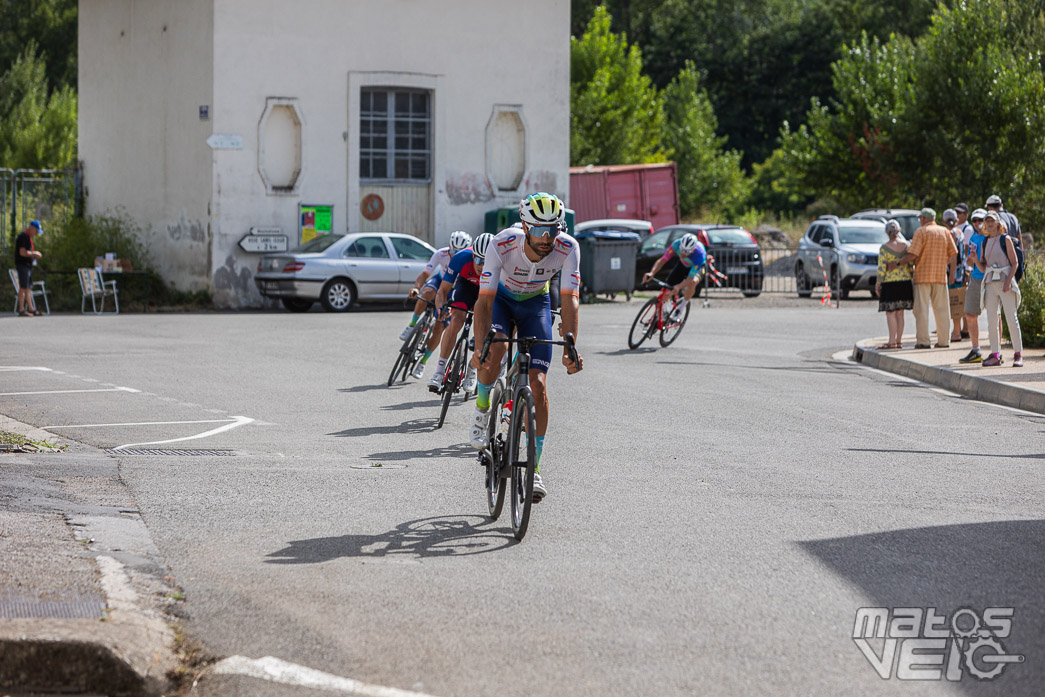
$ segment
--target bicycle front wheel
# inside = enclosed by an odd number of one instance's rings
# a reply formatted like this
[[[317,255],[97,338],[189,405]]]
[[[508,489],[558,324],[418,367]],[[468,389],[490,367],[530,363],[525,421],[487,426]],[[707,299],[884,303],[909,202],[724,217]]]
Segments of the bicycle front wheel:
[[[420,333],[424,330],[419,323],[400,347],[393,369],[389,376],[388,382],[388,386],[392,386],[401,371],[403,375],[404,380],[407,373],[412,369],[418,341]]]
[[[442,401],[440,413],[436,428],[440,428],[443,424],[452,398],[460,384],[463,359],[466,346],[459,340],[446,366],[446,371],[444,375]]]
[[[677,321],[665,319],[665,325],[661,331],[659,339],[661,346],[667,347],[677,338],[688,318],[690,310],[690,303],[683,298],[673,298],[669,311],[666,307],[666,317],[670,318],[680,304],[685,304],[685,308],[681,316]]]
[[[629,336],[628,342],[629,348],[633,350],[638,348],[645,340],[651,336],[656,327],[657,299],[650,299],[640,310],[633,323]]]
[[[517,540],[522,540],[526,533],[531,512],[533,483],[536,466],[536,433],[534,400],[529,387],[525,386],[519,389],[514,400],[509,435],[509,454],[511,465],[511,520],[513,532]]]

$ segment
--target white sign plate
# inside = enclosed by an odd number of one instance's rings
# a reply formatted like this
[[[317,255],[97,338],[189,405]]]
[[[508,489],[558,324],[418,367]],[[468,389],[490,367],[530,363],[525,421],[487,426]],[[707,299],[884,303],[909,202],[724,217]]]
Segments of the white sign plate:
[[[243,148],[243,137],[238,135],[218,134],[213,134],[206,139],[207,145],[212,149],[223,149],[238,150]]]
[[[239,246],[245,251],[251,253],[261,253],[284,252],[288,250],[288,237],[285,235],[252,235],[248,234],[239,241]]]

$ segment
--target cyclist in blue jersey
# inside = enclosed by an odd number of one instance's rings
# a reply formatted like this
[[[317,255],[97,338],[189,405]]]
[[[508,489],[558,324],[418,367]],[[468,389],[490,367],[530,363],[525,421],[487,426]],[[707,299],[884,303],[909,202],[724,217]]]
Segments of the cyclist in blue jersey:
[[[667,262],[677,256],[678,262],[669,274],[666,282],[675,287],[676,293],[682,293],[687,303],[678,305],[671,319],[676,319],[682,315],[704,276],[707,259],[706,249],[693,233],[687,233],[668,247],[663,256],[656,261],[650,271],[644,275],[643,281],[647,282],[654,277]]]
[[[487,232],[476,237],[471,248],[461,251],[454,255],[443,275],[443,279],[436,297],[437,306],[442,306],[448,303],[451,309],[451,319],[448,329],[443,332],[440,347],[440,354],[435,371],[427,385],[430,391],[438,392],[442,386],[447,362],[465,322],[467,310],[472,310],[478,297],[480,277],[483,269],[487,249],[494,236]],[[476,369],[470,365],[462,388],[466,394],[476,388]]]
[[[550,307],[549,280],[561,270],[562,300],[560,334],[572,333],[576,338],[579,324],[580,256],[578,242],[564,231],[565,208],[557,196],[540,192],[528,196],[520,202],[521,229],[511,228],[501,231],[490,243],[480,280],[479,297],[474,309],[474,323],[477,351],[492,327],[498,338],[507,338],[510,323],[514,321],[518,336],[531,336],[546,340],[552,339],[552,317]],[[536,414],[535,446],[538,470],[533,483],[533,503],[539,502],[547,493],[539,471],[547,427],[549,405],[546,388],[546,374],[551,365],[552,349],[549,344],[534,346],[529,377]],[[491,343],[488,359],[478,366],[478,354],[472,360],[479,369],[476,408],[469,439],[473,447],[481,450],[486,444],[490,404],[490,391],[497,378],[507,349],[504,343]],[[575,364],[564,351],[562,362],[571,374],[583,369],[583,361],[579,356]]]

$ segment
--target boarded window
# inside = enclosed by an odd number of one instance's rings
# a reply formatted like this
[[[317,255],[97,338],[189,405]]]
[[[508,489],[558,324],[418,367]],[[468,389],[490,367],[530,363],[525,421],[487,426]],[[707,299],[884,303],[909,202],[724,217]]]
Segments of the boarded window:
[[[487,129],[486,139],[488,176],[499,191],[514,191],[519,187],[525,172],[525,128],[518,112],[514,110],[501,110],[496,112]]]

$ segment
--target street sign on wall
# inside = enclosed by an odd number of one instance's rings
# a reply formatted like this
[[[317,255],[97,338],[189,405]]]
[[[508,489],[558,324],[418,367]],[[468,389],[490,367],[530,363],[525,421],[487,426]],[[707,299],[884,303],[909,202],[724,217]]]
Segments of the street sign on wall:
[[[251,253],[261,253],[284,252],[288,250],[288,237],[284,235],[263,234],[259,235],[248,234],[239,241],[239,246],[245,251]]]
[[[212,149],[227,149],[238,150],[243,148],[243,137],[239,135],[217,134],[213,134],[206,139],[207,145]]]

